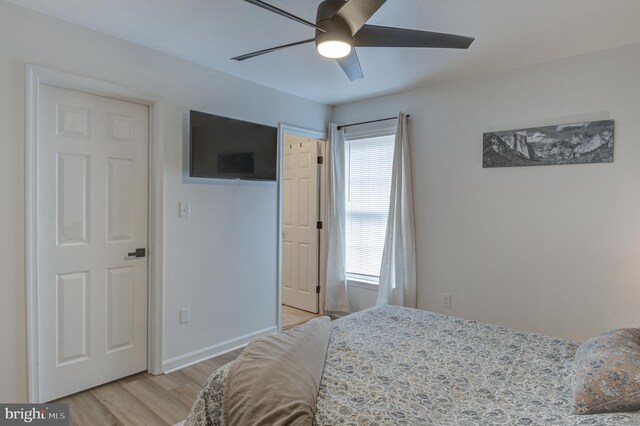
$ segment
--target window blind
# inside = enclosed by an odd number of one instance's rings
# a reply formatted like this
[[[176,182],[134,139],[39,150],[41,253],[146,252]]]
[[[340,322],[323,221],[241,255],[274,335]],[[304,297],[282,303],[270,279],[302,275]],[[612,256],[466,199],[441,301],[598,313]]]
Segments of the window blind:
[[[394,142],[395,134],[346,141],[345,148],[346,183],[347,187],[345,192],[346,202],[346,263],[347,273],[351,275],[362,275],[370,277],[379,277],[387,223],[391,183]]]

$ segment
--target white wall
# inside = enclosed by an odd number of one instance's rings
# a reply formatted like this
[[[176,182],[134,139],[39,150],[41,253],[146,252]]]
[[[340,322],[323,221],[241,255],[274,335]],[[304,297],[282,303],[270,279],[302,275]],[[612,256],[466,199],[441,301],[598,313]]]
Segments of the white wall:
[[[375,306],[378,292],[377,285],[359,282],[349,281],[347,283],[347,289],[351,311],[352,312],[356,312]]]
[[[24,166],[25,90],[26,64],[32,63],[152,92],[164,98],[163,121],[165,235],[164,240],[165,359],[169,359],[252,332],[276,325],[275,251],[276,247],[276,183],[200,185],[182,184],[182,115],[191,108],[272,125],[281,121],[298,126],[322,130],[330,112],[329,108],[176,59],[169,56],[10,5],[0,0],[0,236],[0,273],[0,402],[24,401],[26,397],[25,276],[24,268],[25,196]],[[192,218],[187,220],[177,218],[178,201],[191,201]],[[192,323],[182,326],[178,322],[178,309],[187,306],[192,308]]]
[[[493,75],[420,89],[335,107],[334,122],[347,123],[390,116],[401,110],[410,114],[410,140],[414,185],[418,265],[418,302],[420,308],[580,341],[608,329],[627,326],[640,326],[640,115],[640,43]],[[608,164],[482,169],[482,132],[606,118],[615,119],[615,163]],[[441,293],[452,293],[453,309],[440,308]]]

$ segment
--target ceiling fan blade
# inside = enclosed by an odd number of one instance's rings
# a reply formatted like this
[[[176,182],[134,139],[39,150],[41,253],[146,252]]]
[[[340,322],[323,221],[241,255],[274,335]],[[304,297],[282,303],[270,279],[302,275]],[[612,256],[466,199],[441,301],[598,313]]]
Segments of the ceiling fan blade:
[[[352,35],[357,33],[365,24],[386,1],[387,0],[349,0],[335,13],[346,22],[350,29]]]
[[[467,49],[475,39],[472,37],[441,33],[398,28],[369,25],[365,25],[354,35],[354,45],[361,47],[408,47],[441,48]]]
[[[230,59],[240,61],[241,61],[272,52],[286,48],[307,43],[313,42],[316,40],[313,38],[308,39],[296,42],[274,47],[242,55]]]
[[[302,24],[309,26],[325,33],[325,30],[317,26],[313,23],[303,19],[281,9],[264,2],[260,0],[244,0],[247,2],[254,5],[262,8],[290,19]]]
[[[352,81],[360,79],[364,77],[358,57],[355,49],[352,49],[351,53],[345,57],[337,59],[337,61],[345,73],[349,78]]]

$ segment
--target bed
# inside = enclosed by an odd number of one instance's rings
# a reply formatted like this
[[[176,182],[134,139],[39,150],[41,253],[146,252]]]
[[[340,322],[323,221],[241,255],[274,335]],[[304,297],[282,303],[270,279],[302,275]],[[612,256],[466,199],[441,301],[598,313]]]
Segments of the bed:
[[[572,414],[575,379],[573,362],[577,344],[567,341],[429,312],[392,306],[369,309],[332,322],[315,408],[314,423],[318,425],[554,425],[640,425],[640,413],[636,412],[580,416]],[[214,372],[195,403],[186,425],[225,425],[224,401],[226,377],[233,362]]]

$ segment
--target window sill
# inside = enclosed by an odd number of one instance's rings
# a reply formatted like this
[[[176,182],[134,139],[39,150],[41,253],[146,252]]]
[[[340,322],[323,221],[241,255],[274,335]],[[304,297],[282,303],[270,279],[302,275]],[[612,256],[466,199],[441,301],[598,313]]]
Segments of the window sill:
[[[369,279],[363,277],[359,277],[347,276],[347,287],[354,287],[372,291],[378,291],[378,284],[377,280]]]

